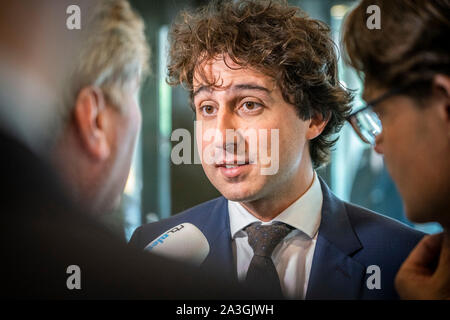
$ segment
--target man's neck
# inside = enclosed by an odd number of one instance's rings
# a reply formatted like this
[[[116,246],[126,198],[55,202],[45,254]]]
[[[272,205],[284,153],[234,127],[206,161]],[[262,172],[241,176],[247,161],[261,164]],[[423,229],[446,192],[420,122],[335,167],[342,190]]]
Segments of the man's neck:
[[[240,204],[250,212],[255,217],[264,222],[271,221],[301,197],[309,190],[313,183],[315,174],[311,166],[308,170],[302,170],[292,179],[292,183],[287,184],[275,192],[273,192],[267,196],[257,200],[240,202]]]

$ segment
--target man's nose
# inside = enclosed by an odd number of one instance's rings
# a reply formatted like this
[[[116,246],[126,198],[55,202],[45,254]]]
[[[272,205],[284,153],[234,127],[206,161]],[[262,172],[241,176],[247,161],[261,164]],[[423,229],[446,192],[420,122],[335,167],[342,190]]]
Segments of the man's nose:
[[[217,118],[216,126],[215,147],[223,149],[227,152],[234,153],[236,146],[239,141],[236,140],[240,139],[236,135],[237,124],[235,119],[234,119],[232,111],[226,110],[222,110],[224,111],[218,113]]]

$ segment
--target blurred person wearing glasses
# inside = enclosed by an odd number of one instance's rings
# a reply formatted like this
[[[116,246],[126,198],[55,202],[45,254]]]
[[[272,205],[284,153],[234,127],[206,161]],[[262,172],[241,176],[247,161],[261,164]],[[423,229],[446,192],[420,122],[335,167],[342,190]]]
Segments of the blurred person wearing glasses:
[[[388,169],[398,188],[403,200],[407,217],[414,222],[421,223],[435,221],[440,223],[444,229],[443,233],[426,236],[411,253],[398,272],[395,283],[399,295],[405,299],[450,299],[450,293],[450,47],[448,39],[450,32],[450,2],[444,0],[424,1],[408,1],[364,0],[350,13],[346,20],[343,40],[350,63],[364,78],[363,99],[368,101],[365,107],[349,115],[348,120],[363,141],[372,145],[378,153],[383,154]],[[381,13],[381,30],[366,28],[366,9],[370,4],[379,6]]]

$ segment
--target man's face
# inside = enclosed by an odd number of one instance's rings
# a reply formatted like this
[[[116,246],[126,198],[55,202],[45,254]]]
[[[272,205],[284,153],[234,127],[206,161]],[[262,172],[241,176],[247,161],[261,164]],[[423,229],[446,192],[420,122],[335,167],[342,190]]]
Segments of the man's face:
[[[216,85],[212,87],[205,84],[196,72],[194,76],[194,102],[196,115],[197,141],[198,149],[202,154],[202,165],[206,174],[211,182],[226,199],[236,201],[252,201],[282,195],[292,188],[295,181],[310,162],[307,140],[305,136],[308,129],[308,121],[304,121],[299,118],[294,106],[284,101],[281,91],[272,78],[253,69],[240,67],[228,58],[226,63],[220,58],[203,63],[202,67],[209,81],[215,81]],[[227,129],[240,130],[233,139],[227,139]],[[256,133],[256,144],[251,135],[242,134],[243,131]],[[270,174],[261,174],[270,167],[277,169]],[[208,131],[218,133],[213,137],[207,135]],[[276,133],[279,129],[277,140]]]
[[[125,186],[131,165],[132,158],[141,124],[141,113],[138,101],[138,86],[125,89],[119,111],[118,108],[112,107],[107,108],[110,115],[110,125],[108,129],[111,149],[111,155],[108,160],[108,164],[105,168],[105,183],[101,187],[106,200],[105,204],[111,207],[107,209],[114,209],[119,205],[121,195]]]
[[[439,215],[446,214],[441,207],[448,195],[449,185],[448,178],[449,168],[449,149],[447,136],[442,137],[442,128],[436,121],[436,107],[431,100],[423,106],[419,106],[413,99],[403,95],[398,95],[387,99],[374,107],[374,111],[378,114],[382,123],[382,133],[377,136],[375,150],[383,154],[388,170],[396,184],[403,199],[406,213],[409,219],[416,222],[440,221]],[[388,90],[367,86],[364,92],[365,101],[370,101]]]

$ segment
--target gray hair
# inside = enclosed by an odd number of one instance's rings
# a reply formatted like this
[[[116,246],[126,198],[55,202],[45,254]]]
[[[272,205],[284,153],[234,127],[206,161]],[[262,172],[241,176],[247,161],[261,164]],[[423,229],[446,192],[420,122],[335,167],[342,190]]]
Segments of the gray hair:
[[[66,121],[71,113],[80,90],[87,86],[96,86],[102,90],[108,102],[121,111],[127,111],[121,109],[122,95],[126,86],[137,80],[141,80],[148,71],[148,63],[150,52],[144,31],[144,22],[132,9],[127,0],[104,0],[96,3],[90,10],[86,28],[82,25],[83,40],[82,47],[76,61],[68,83],[61,113],[61,118]]]

